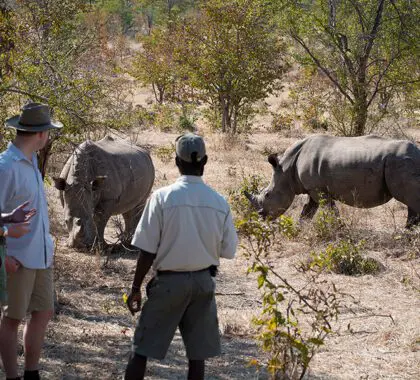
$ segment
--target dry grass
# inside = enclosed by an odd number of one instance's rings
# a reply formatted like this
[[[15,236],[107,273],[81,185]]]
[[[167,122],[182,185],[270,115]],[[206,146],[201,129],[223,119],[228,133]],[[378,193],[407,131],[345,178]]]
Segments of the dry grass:
[[[339,209],[353,237],[366,240],[367,253],[382,263],[386,270],[375,276],[350,277],[334,274],[325,275],[334,282],[341,292],[348,294],[334,334],[313,361],[308,379],[414,379],[420,377],[420,316],[419,312],[420,270],[420,242],[419,233],[403,231],[407,210],[398,202],[392,201],[385,205],[367,211],[339,205]],[[50,187],[47,191],[51,213],[52,231],[57,243],[55,268],[59,313],[49,328],[42,363],[43,379],[120,379],[128,357],[135,320],[123,306],[122,295],[131,286],[135,265],[135,254],[121,252],[107,259],[92,254],[74,251],[66,247],[66,238],[61,207],[56,190]],[[236,260],[222,262],[217,288],[217,299],[223,343],[223,355],[208,362],[207,379],[264,379],[268,376],[246,365],[251,358],[265,358],[252,338],[253,330],[250,319],[259,312],[261,305],[255,279],[246,275],[247,263],[240,249]],[[262,152],[269,148],[281,152],[295,140],[264,132],[234,138],[204,131],[209,158],[204,180],[227,197],[229,190],[239,187],[245,175],[260,174],[268,184],[271,174],[271,168]],[[282,274],[298,285],[303,280],[295,265],[306,259],[311,251],[321,249],[327,243],[315,240],[311,224],[304,226],[297,239],[281,241],[271,260]],[[179,174],[173,160],[163,160],[156,156],[157,148],[171,145],[177,135],[152,131],[144,131],[127,139],[150,147],[156,170],[155,188],[172,183]],[[186,363],[181,337],[177,335],[164,362],[150,361],[147,379],[184,379],[186,375]],[[287,213],[297,219],[305,200],[305,196],[298,196]],[[107,229],[107,237],[112,240],[116,229],[110,224]]]

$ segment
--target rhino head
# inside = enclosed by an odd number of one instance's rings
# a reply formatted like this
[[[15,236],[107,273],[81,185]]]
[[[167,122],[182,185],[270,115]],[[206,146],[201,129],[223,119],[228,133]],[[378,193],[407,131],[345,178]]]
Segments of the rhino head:
[[[94,211],[99,199],[99,190],[107,176],[97,176],[94,180],[83,182],[74,182],[70,184],[63,178],[54,178],[55,187],[60,191],[60,197],[62,205],[64,209],[65,222],[69,233],[68,246],[75,248],[84,248],[92,246],[97,238],[97,229],[94,220]]]
[[[258,195],[252,194],[245,191],[244,194],[249,200],[252,207],[256,209],[263,217],[269,216],[273,218],[276,218],[285,212],[289,208],[293,201],[295,194],[292,184],[292,179],[288,174],[284,172],[276,154],[271,154],[268,158],[268,162],[273,166],[273,173],[270,184]]]

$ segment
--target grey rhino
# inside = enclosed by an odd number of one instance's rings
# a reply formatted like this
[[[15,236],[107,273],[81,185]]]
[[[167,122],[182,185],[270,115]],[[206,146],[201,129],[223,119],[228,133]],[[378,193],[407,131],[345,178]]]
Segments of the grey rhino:
[[[134,231],[142,213],[147,199],[153,186],[155,175],[154,165],[148,152],[143,149],[124,141],[107,136],[96,142],[88,140],[78,146],[69,158],[62,170],[59,178],[54,178],[55,186],[60,192],[60,198],[64,211],[65,220],[69,234],[68,246],[77,248],[90,247],[96,242],[100,243],[104,242],[104,231],[109,218],[113,215],[122,214],[125,222],[125,236],[130,237]]]
[[[408,206],[407,228],[420,223],[420,149],[414,144],[408,141],[387,139],[373,135],[357,137],[336,137],[325,135],[315,135],[299,141],[287,149],[281,159],[274,153],[267,158],[273,169],[271,184],[258,195],[244,193],[252,204],[263,215],[277,217],[286,211],[297,194],[309,194],[309,200],[302,210],[301,218],[312,218],[316,212],[319,205],[320,197],[325,196],[330,205],[334,207],[334,199],[351,206],[369,208],[383,204],[394,198]]]

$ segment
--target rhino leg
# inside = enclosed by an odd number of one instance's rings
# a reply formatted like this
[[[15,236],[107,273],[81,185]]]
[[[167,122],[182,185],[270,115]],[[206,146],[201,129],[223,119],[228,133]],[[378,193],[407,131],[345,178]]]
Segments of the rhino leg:
[[[319,206],[319,203],[312,199],[312,197],[309,197],[309,200],[304,206],[301,213],[301,219],[312,219],[316,212]]]
[[[408,215],[406,227],[409,228],[416,224],[420,224],[420,173],[418,165],[410,157],[389,157],[386,159],[385,170],[385,179],[388,190],[392,197],[408,206]]]
[[[111,216],[111,215],[107,213],[102,210],[95,210],[94,219],[94,220],[96,227],[96,243],[103,244],[105,243],[104,234],[106,226]]]
[[[131,210],[123,214],[125,225],[124,240],[127,241],[131,240],[144,209],[144,205],[140,205],[142,206],[138,206]]]
[[[420,225],[420,213],[416,212],[412,209],[409,206],[408,209],[408,215],[406,224],[406,228],[411,228],[417,225]]]

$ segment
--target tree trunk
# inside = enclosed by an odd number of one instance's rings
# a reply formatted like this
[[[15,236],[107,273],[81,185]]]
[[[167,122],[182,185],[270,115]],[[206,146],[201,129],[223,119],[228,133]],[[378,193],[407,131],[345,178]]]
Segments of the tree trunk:
[[[352,135],[357,136],[362,136],[365,132],[368,113],[367,88],[366,79],[365,75],[366,69],[364,64],[361,64],[359,68],[360,73],[355,84],[354,93],[354,106],[353,104],[354,118],[352,131]]]

